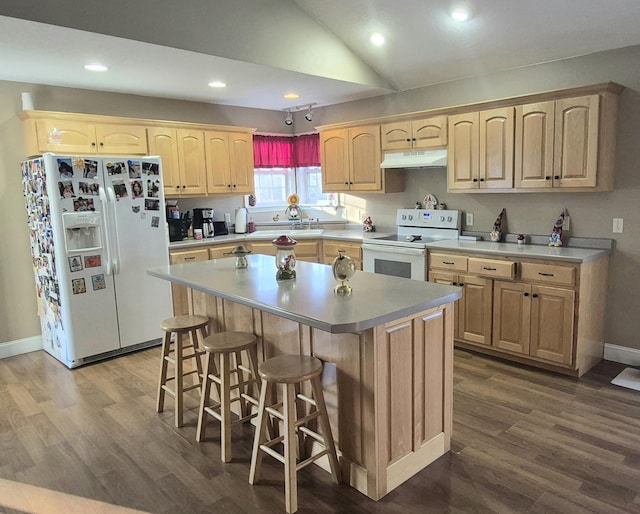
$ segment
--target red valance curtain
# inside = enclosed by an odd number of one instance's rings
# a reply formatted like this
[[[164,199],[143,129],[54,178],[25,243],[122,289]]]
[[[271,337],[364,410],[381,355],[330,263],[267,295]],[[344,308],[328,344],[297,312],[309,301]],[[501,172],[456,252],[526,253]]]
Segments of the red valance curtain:
[[[254,135],[253,141],[254,149],[254,167],[261,168],[315,166],[320,166],[319,134],[309,134],[295,137],[282,136]]]

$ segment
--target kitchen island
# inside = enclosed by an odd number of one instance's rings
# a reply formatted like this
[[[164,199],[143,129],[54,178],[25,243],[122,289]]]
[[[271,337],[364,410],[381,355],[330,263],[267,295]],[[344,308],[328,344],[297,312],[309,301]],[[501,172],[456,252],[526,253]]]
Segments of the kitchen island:
[[[259,359],[264,360],[280,354],[311,354],[324,361],[323,385],[333,433],[338,448],[344,481],[376,501],[449,450],[452,424],[453,336],[454,303],[461,295],[460,288],[362,272],[357,272],[349,282],[354,292],[349,296],[337,296],[332,291],[336,284],[329,266],[299,261],[296,266],[297,279],[277,282],[274,257],[250,254],[248,268],[236,270],[234,257],[148,269],[150,275],[190,288],[190,312],[210,316],[212,331],[237,330],[254,332],[259,338]]]

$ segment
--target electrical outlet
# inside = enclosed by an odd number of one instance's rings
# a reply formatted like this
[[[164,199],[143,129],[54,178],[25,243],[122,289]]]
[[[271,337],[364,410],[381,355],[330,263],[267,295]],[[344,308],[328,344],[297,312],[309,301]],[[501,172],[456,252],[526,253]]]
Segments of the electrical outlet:
[[[473,213],[466,213],[466,220],[465,225],[468,226],[473,226],[474,222],[474,218]]]
[[[563,231],[567,232],[570,231],[570,217],[569,215],[565,215],[564,217],[563,226]]]
[[[613,233],[623,233],[623,218],[613,218]]]

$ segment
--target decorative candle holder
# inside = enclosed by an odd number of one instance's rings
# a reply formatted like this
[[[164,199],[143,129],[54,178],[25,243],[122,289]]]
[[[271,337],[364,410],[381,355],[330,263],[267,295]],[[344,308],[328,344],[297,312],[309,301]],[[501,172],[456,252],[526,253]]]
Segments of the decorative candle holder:
[[[231,252],[226,252],[225,255],[233,255],[236,257],[235,264],[235,269],[244,269],[248,267],[248,262],[246,256],[252,252],[242,244],[233,248]]]
[[[351,286],[347,284],[348,280],[356,273],[356,265],[354,260],[348,256],[344,255],[344,250],[338,250],[339,254],[334,260],[332,264],[332,271],[335,279],[340,282],[334,289],[335,294],[344,296],[352,294],[352,290]]]
[[[287,280],[296,278],[295,266],[296,262],[294,247],[298,242],[284,234],[275,239],[271,242],[277,249],[275,258],[276,268],[277,266],[276,280]]]

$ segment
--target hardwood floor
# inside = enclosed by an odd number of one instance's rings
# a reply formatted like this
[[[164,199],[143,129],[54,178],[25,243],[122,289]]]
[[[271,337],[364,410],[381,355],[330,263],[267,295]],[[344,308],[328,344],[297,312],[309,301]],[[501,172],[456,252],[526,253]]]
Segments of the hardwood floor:
[[[155,399],[160,350],[155,348],[70,371],[42,351],[0,360],[0,512],[15,513],[131,512],[129,508],[156,513],[243,513],[284,511],[283,466],[265,457],[261,482],[255,486],[247,484],[253,431],[250,426],[234,428],[234,461],[224,465],[220,460],[218,423],[211,422],[204,443],[196,443],[197,393],[186,400],[185,426],[179,430],[173,427],[173,410],[168,404],[163,414],[155,414]],[[332,484],[329,474],[311,465],[299,474],[299,512],[386,513],[517,513],[640,512],[640,393],[608,383],[626,366],[604,361],[578,380],[455,350],[453,450],[376,503],[348,486]]]

